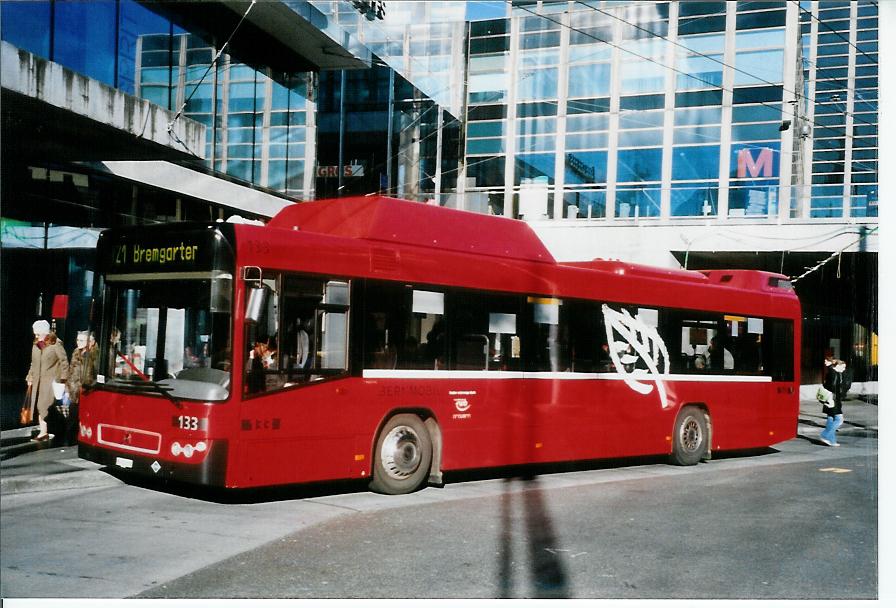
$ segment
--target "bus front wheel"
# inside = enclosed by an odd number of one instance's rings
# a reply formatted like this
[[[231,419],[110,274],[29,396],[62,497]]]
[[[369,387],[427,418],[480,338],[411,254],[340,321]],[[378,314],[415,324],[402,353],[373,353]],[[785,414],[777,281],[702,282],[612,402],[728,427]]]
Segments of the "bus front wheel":
[[[708,428],[706,414],[700,408],[689,406],[682,409],[676,420],[674,430],[672,460],[675,464],[684,466],[695,465],[705,456],[708,446]]]
[[[432,456],[432,442],[424,423],[418,416],[411,414],[399,414],[389,419],[378,436],[374,456],[373,478],[370,484],[370,489],[383,494],[402,494],[411,492],[419,488],[428,477]]]

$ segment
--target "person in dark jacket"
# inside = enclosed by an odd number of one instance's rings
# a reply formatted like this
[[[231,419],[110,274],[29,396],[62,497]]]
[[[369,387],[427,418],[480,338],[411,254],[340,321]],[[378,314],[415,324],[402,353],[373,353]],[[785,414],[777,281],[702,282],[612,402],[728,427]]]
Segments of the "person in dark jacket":
[[[836,431],[843,424],[842,401],[846,396],[851,386],[852,378],[851,370],[847,370],[845,361],[833,359],[827,369],[824,380],[823,386],[832,393],[831,402],[823,406],[823,411],[827,416],[826,428],[820,433],[820,439],[825,445],[837,447],[841,444],[836,442]]]

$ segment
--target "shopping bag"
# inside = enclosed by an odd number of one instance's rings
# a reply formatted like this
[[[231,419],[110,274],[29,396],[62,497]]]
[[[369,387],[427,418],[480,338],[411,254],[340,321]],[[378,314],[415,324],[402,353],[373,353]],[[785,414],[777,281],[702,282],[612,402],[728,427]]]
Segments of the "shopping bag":
[[[29,386],[22,406],[20,410],[20,414],[19,418],[20,426],[28,426],[32,424],[33,418],[33,412],[31,404],[31,387]]]
[[[56,400],[61,400],[65,392],[65,384],[61,382],[57,382],[53,381],[52,384],[52,389]]]
[[[817,400],[824,405],[829,405],[832,401],[833,397],[832,392],[822,386],[819,386],[816,395]]]

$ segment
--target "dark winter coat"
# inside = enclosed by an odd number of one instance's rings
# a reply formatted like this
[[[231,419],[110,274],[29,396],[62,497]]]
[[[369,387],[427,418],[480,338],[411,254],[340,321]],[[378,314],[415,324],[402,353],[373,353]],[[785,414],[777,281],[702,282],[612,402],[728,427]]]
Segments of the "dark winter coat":
[[[834,366],[830,366],[827,371],[824,379],[823,386],[833,394],[833,406],[826,406],[822,409],[827,416],[834,416],[842,414],[842,400],[845,399],[851,387],[852,379],[852,372],[848,367],[842,372],[838,372],[834,370]]]

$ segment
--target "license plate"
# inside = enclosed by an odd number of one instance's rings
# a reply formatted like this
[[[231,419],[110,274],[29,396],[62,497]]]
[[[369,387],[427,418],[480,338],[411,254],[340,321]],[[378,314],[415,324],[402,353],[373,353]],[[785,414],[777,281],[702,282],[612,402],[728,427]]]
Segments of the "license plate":
[[[116,466],[123,468],[130,469],[133,467],[133,461],[130,459],[119,457],[117,457],[115,462]]]

